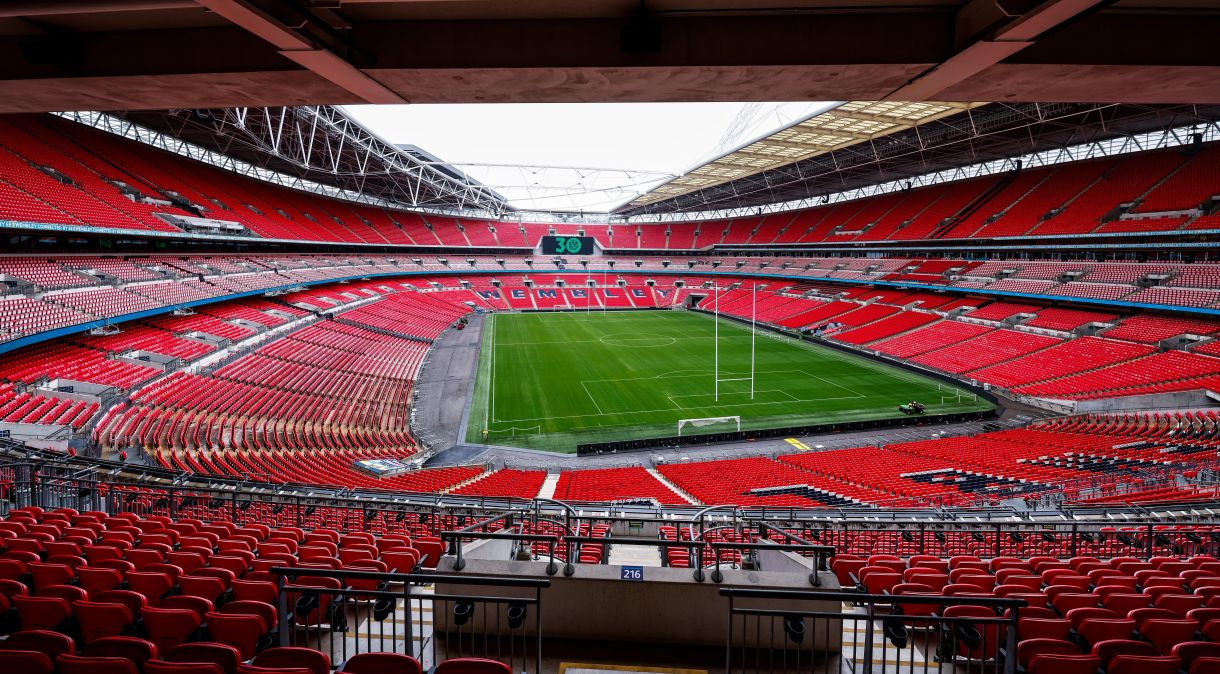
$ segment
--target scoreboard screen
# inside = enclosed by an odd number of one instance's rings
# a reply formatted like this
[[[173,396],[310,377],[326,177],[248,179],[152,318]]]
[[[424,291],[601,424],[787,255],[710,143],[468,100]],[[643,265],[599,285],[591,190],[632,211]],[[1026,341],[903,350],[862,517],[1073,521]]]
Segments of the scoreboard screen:
[[[594,251],[594,238],[578,236],[548,236],[541,237],[542,254],[549,255],[592,255]]]

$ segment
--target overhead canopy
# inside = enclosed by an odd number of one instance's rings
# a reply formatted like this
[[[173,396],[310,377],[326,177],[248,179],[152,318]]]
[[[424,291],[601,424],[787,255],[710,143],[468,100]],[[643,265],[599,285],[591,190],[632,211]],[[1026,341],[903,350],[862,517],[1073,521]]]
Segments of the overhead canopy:
[[[704,164],[632,200],[631,206],[641,206],[773,169],[860,143],[873,140],[984,104],[980,103],[866,101],[852,101],[818,114],[745,145]]]
[[[869,0],[708,0],[371,0],[0,0],[0,112],[277,106],[360,103],[908,100],[1069,101],[1168,103],[1220,103],[1220,67],[1215,58],[1215,36],[1220,33],[1220,17],[1206,0]]]

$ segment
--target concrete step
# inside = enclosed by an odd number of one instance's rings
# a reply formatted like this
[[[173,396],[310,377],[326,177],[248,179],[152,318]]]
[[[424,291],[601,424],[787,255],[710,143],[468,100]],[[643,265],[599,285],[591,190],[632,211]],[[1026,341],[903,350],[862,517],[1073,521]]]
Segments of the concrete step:
[[[690,504],[697,505],[701,504],[698,500],[665,477],[658,471],[654,468],[649,467],[645,469],[659,481],[666,486],[672,491],[684,499]]]
[[[614,565],[661,567],[660,548],[637,545],[612,545],[609,552],[608,563]]]
[[[548,473],[548,474],[539,492],[536,496],[538,498],[554,498],[555,491],[560,474],[558,473]]]

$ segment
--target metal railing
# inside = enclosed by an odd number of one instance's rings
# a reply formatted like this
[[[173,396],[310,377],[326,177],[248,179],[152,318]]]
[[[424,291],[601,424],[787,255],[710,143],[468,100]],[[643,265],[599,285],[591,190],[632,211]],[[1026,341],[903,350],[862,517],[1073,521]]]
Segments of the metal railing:
[[[849,593],[724,588],[719,591],[728,601],[726,624],[724,673],[728,674],[760,672],[852,672],[856,674],[915,674],[944,673],[1015,674],[1017,627],[1023,600],[982,597],[900,596]],[[845,602],[855,607],[844,611]]]
[[[430,573],[393,573],[315,568],[275,567],[269,570],[275,578],[278,594],[278,646],[304,646],[327,653],[333,663],[341,663],[359,653],[390,652],[416,657],[428,672],[438,663],[454,658],[488,658],[506,663],[514,672],[541,671],[543,626],[542,621],[543,590],[551,585],[549,580],[532,578],[453,575]],[[460,584],[461,590],[443,592],[432,589],[447,583]]]
[[[437,536],[485,520],[513,514],[514,522],[550,523],[556,530],[575,534],[582,522],[621,524],[637,522],[676,526],[694,540],[703,540],[712,529],[730,529],[771,539],[777,530],[800,539],[787,542],[834,547],[837,551],[900,554],[970,554],[984,558],[1044,554],[1099,557],[1220,554],[1220,532],[1213,532],[1220,510],[1215,503],[1194,503],[1172,508],[1172,519],[1152,511],[1153,506],[1113,506],[1075,509],[1038,514],[1013,511],[936,510],[876,511],[723,508],[702,512],[612,508],[604,503],[575,512],[568,504],[502,499],[451,502],[441,495],[372,495],[228,481],[207,487],[185,484],[180,474],[152,471],[130,476],[121,464],[63,457],[45,459],[36,451],[27,458],[0,464],[0,515],[15,507],[71,508],[232,522],[237,525],[254,524]],[[668,545],[691,545],[685,541],[671,541]]]

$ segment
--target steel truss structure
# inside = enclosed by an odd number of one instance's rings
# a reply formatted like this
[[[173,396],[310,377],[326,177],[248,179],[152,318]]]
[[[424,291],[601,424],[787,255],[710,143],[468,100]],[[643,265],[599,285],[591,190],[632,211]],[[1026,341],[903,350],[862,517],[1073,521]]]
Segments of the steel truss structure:
[[[301,181],[325,184],[349,193],[365,195],[403,208],[481,211],[494,216],[503,215],[508,208],[504,197],[428,154],[413,148],[402,148],[385,141],[350,117],[339,106],[313,106],[199,109],[181,109],[157,112],[130,112],[122,115],[128,120],[232,157],[261,170],[279,173]]]
[[[1004,162],[1046,153],[1070,152],[1053,163],[1122,152],[1175,146],[1191,141],[1191,128],[1204,132],[1220,119],[1220,106],[1143,106],[1122,104],[1036,103],[990,103],[879,138],[871,139],[774,169],[645,204],[624,206],[614,214],[645,222],[650,215],[665,220],[686,220],[699,213],[699,218],[740,216],[782,211],[890,191],[879,186],[909,182],[914,186],[929,184],[930,177],[947,171],[958,179],[987,174],[958,170],[964,167],[993,167],[993,162]],[[1106,144],[1112,140],[1141,138],[1122,151]],[[1038,161],[1047,162],[1050,154]]]
[[[247,176],[302,191],[382,207],[443,215],[517,221],[596,224],[701,221],[787,212],[935,184],[1079,160],[1220,141],[1220,106],[1152,106],[1057,104],[992,104],[883,138],[861,143],[783,167],[639,207],[626,206],[613,213],[514,210],[496,188],[471,179],[460,168],[412,147],[401,148],[384,141],[334,106],[318,106],[131,112],[120,115],[96,112],[57,113],[62,117]],[[546,170],[573,173],[572,187],[547,195],[558,202],[572,189],[606,194],[663,178],[658,174],[555,167],[498,167],[505,189],[529,191],[525,173]]]

